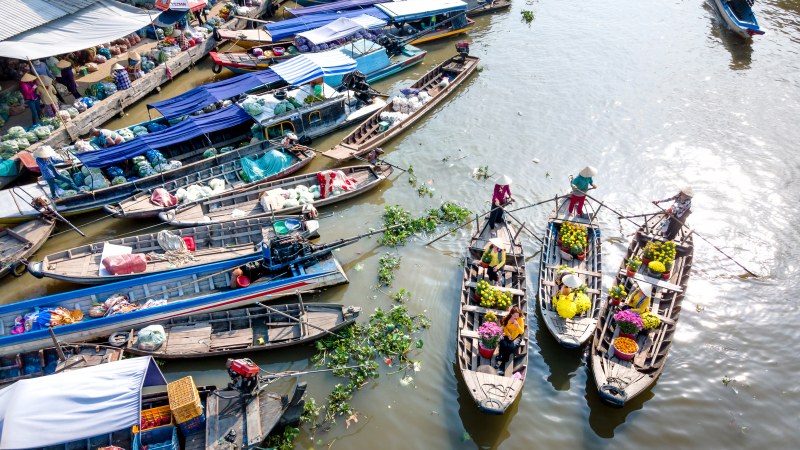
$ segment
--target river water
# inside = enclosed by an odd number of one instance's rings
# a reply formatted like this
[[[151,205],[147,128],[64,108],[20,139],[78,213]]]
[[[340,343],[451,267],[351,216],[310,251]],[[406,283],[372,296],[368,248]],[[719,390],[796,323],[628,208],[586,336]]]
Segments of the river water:
[[[583,352],[565,350],[556,345],[532,308],[529,314],[531,352],[529,373],[520,401],[502,418],[478,414],[455,370],[455,339],[461,269],[458,264],[471,229],[425,248],[423,237],[398,250],[402,260],[393,288],[412,291],[411,313],[426,312],[434,325],[422,335],[426,346],[414,355],[423,365],[408,387],[388,368],[351,400],[360,420],[346,428],[343,418],[329,431],[302,432],[296,448],[400,449],[513,448],[800,448],[798,414],[800,389],[794,382],[800,363],[791,341],[800,337],[794,323],[800,316],[795,298],[799,231],[795,226],[800,160],[794,151],[800,136],[796,121],[800,114],[800,0],[757,2],[756,13],[767,34],[747,43],[725,29],[713,5],[702,1],[530,2],[515,1],[510,11],[479,19],[467,38],[472,44],[471,53],[482,58],[481,69],[446,103],[409,132],[385,147],[387,160],[402,167],[413,165],[419,178],[436,191],[433,199],[420,198],[401,173],[373,193],[333,208],[336,216],[322,221],[323,240],[344,237],[379,225],[383,205],[398,204],[417,213],[450,199],[482,213],[488,206],[492,184],[471,178],[472,169],[487,164],[492,173],[510,175],[518,207],[565,193],[569,176],[588,163],[599,168],[597,196],[622,213],[652,212],[650,201],[674,194],[679,183],[691,182],[696,192],[690,226],[761,277],[741,278],[743,270],[700,239],[696,239],[693,272],[668,364],[656,386],[617,410],[600,403]],[[337,252],[352,282],[305,299],[361,305],[367,315],[376,307],[389,308],[392,300],[375,289],[377,259],[386,250],[367,239]],[[609,287],[634,228],[604,209],[604,286]],[[107,220],[84,226],[91,238],[81,240],[72,232],[51,238],[42,253],[119,235],[153,223]],[[164,370],[169,380],[193,374],[198,384],[226,384],[223,357],[165,364]],[[426,46],[429,53],[424,64],[376,85],[379,90],[395,92],[453,53],[453,40]],[[295,348],[251,357],[266,370],[309,370],[312,348]],[[4,303],[75,287],[26,277],[3,280]],[[166,98],[213,79],[208,59],[151,99]],[[326,375],[307,376],[311,395],[321,403],[337,379]],[[536,231],[543,231],[548,207],[525,209],[517,216]],[[147,118],[143,102],[109,127],[129,125]],[[331,148],[344,132],[313,142],[318,149]],[[528,264],[531,293],[536,286],[537,258]],[[520,20],[524,8],[536,13],[530,26]],[[538,243],[527,235],[525,253],[534,255]],[[318,170],[330,163],[319,157],[308,170]],[[99,218],[101,214],[77,219],[80,225]]]

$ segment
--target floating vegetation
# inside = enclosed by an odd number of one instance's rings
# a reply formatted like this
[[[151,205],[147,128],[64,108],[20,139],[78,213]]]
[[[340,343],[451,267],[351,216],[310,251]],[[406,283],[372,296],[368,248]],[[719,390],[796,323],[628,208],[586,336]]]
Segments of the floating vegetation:
[[[412,187],[416,188],[418,193],[419,197],[423,197],[427,196],[433,199],[434,190],[428,187],[426,183],[420,183],[414,172],[413,166],[409,166],[407,172],[409,175],[409,183]]]
[[[299,434],[299,429],[291,426],[286,426],[282,434],[270,435],[266,443],[268,448],[276,450],[294,450],[294,440]]]
[[[394,271],[399,268],[401,258],[397,255],[388,252],[380,257],[378,269],[378,279],[381,286],[391,286],[394,279]]]
[[[392,300],[393,300],[399,303],[402,303],[410,299],[412,293],[406,290],[401,288],[398,292],[390,296]]]
[[[452,202],[446,202],[436,209],[429,209],[423,217],[414,218],[410,212],[397,205],[393,206],[386,206],[383,216],[385,228],[395,227],[385,231],[378,243],[391,247],[403,246],[409,238],[420,232],[432,233],[436,227],[444,223],[462,223],[472,212]]]
[[[472,175],[476,180],[483,181],[487,180],[492,177],[489,171],[489,165],[481,166],[474,169]]]
[[[522,19],[523,21],[530,26],[532,22],[535,18],[534,12],[530,10],[523,10],[521,11]]]

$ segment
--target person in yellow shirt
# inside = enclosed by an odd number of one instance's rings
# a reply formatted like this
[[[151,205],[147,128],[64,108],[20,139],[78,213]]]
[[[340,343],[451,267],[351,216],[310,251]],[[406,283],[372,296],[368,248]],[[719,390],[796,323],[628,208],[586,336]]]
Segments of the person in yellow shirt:
[[[515,305],[511,307],[508,313],[502,320],[503,336],[499,343],[499,355],[495,366],[498,375],[504,375],[504,370],[502,369],[521,342],[525,328],[525,321],[524,316],[520,308]]]
[[[498,272],[504,267],[506,260],[506,253],[504,249],[503,241],[499,238],[491,238],[487,244],[481,257],[481,262],[482,262],[488,265],[487,272],[489,280],[496,285],[499,279]]]
[[[642,282],[640,283],[637,282],[637,287],[629,294],[623,309],[630,309],[641,314],[646,311],[649,311],[651,302],[652,288],[650,284]]]

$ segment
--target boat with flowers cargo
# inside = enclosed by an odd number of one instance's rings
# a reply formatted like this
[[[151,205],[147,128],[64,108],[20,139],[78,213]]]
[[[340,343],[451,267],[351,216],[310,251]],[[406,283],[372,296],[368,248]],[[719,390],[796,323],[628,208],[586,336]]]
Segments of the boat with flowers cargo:
[[[606,302],[599,317],[590,354],[591,368],[601,399],[614,406],[621,406],[653,385],[664,369],[670,349],[673,343],[693,260],[693,241],[690,228],[683,225],[673,241],[668,241],[662,237],[661,230],[668,217],[661,213],[646,216],[643,225],[635,232],[615,280],[615,285],[624,287],[634,308],[625,310],[613,300]],[[648,257],[653,257],[662,266],[671,266],[669,272],[659,273],[656,278],[647,266]],[[642,260],[641,268],[629,264],[635,257]]]
[[[568,214],[569,196],[556,198],[556,206],[548,222],[542,245],[539,270],[538,291],[539,310],[548,330],[560,345],[569,348],[576,348],[586,343],[593,335],[601,308],[602,260],[601,232],[597,219],[598,204],[587,199],[585,206],[589,212],[585,217]]]
[[[482,413],[498,415],[503,414],[520,395],[527,375],[528,353],[528,340],[527,319],[521,343],[502,369],[502,373],[495,369],[492,357],[498,350],[482,348],[480,330],[487,323],[499,320],[506,315],[509,304],[519,307],[523,312],[527,311],[526,275],[524,254],[519,234],[521,230],[509,224],[498,224],[496,230],[491,229],[485,220],[477,229],[470,241],[465,258],[457,328],[456,333],[458,366],[468,390]],[[499,274],[499,286],[489,286],[485,280],[488,272],[481,262],[481,257],[488,242],[499,238],[506,252],[506,262]],[[479,300],[475,293],[481,292],[486,298],[491,290],[493,301]],[[495,303],[494,298],[500,299]]]

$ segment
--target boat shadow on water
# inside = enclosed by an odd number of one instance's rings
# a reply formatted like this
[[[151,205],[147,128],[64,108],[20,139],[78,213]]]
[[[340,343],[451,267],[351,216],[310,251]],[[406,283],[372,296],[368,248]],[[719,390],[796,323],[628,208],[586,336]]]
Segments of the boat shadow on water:
[[[533,313],[536,317],[538,326],[536,330],[531,330],[531,333],[535,332],[536,338],[535,343],[539,348],[539,352],[545,364],[550,369],[550,374],[547,379],[556,391],[570,391],[570,380],[575,377],[579,368],[583,365],[585,352],[585,347],[581,347],[574,349],[569,349],[565,348],[558,343],[548,331],[540,314]]]
[[[504,441],[510,437],[509,424],[516,414],[519,407],[520,396],[510,405],[503,415],[491,415],[480,412],[465,383],[461,376],[455,375],[457,386],[459,414],[465,431],[460,440],[459,447],[464,449],[468,441],[472,440],[479,449],[498,449]],[[460,370],[456,361],[453,365],[453,374],[458,374]]]
[[[629,414],[635,411],[643,409],[645,403],[655,396],[651,388],[627,402],[622,408],[615,408],[603,402],[598,394],[597,389],[591,375],[587,373],[586,392],[585,396],[589,410],[589,425],[596,435],[603,438],[614,438],[616,428],[625,423]],[[587,366],[587,372],[591,369]]]
[[[722,18],[718,9],[713,5],[713,1],[710,0],[703,4],[703,8],[711,14],[710,40],[720,42],[725,49],[731,54],[731,61],[729,65],[731,70],[745,70],[750,69],[752,61],[753,47],[752,39],[744,39],[729,29]]]

